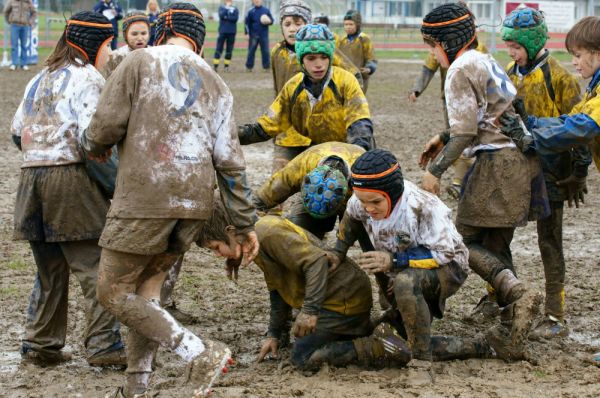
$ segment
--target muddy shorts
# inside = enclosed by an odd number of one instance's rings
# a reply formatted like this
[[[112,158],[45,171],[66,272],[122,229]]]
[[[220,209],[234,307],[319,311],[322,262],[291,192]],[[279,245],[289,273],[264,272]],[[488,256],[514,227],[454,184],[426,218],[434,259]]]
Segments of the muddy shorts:
[[[167,252],[183,254],[190,248],[191,244],[197,240],[204,224],[204,220],[186,219],[125,219],[108,217],[98,245],[105,248],[120,252],[143,255],[154,255]]]
[[[61,166],[22,168],[17,193],[14,216],[14,239],[19,240],[58,242],[98,239],[102,231],[109,206],[109,201],[105,199],[96,183],[89,177],[83,164],[74,164]]]
[[[456,222],[472,226],[485,227],[513,227],[524,225],[528,218],[531,199],[531,179],[530,166],[527,158],[515,148],[505,148],[494,151],[483,151],[478,153],[476,161],[465,178],[464,186],[458,205]]]

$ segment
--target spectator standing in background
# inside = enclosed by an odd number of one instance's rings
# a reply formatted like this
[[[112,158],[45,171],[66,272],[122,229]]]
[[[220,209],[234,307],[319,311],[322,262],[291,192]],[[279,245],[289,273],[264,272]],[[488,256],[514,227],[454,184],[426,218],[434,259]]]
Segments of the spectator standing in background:
[[[111,0],[100,0],[93,9],[93,11],[104,15],[112,24],[114,33],[114,37],[111,43],[111,49],[116,51],[117,47],[119,29],[118,25],[118,21],[122,19],[123,17],[122,7],[115,1]]]
[[[217,71],[224,46],[226,47],[224,63],[224,70],[229,72],[229,66],[231,62],[237,30],[237,22],[239,18],[239,11],[233,4],[233,0],[225,0],[224,5],[220,6],[218,11],[219,15],[219,24],[218,37],[213,62],[214,69]]]
[[[146,8],[146,14],[148,18],[150,25],[150,38],[148,44],[150,46],[154,45],[154,42],[156,38],[156,23],[160,9],[159,5],[157,0],[148,0]]]
[[[269,27],[273,22],[273,18],[269,9],[262,6],[262,0],[252,0],[253,7],[248,12],[245,19],[245,32],[249,37],[249,44],[246,64],[246,68],[249,73],[253,70],[256,50],[259,44],[261,48],[262,66],[265,71],[269,71],[270,67],[270,55],[268,39]]]
[[[26,63],[26,57],[29,44],[29,36],[30,28],[34,23],[37,15],[35,7],[30,0],[6,0],[4,11],[5,21],[10,24],[11,40],[11,47],[12,63],[9,70],[15,70],[20,66],[24,71],[29,69]]]

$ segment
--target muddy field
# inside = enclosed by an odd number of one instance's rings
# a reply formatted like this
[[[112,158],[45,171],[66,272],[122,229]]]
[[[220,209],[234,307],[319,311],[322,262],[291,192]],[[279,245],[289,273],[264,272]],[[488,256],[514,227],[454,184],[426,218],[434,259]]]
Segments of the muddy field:
[[[344,369],[323,368],[316,374],[301,373],[290,368],[284,352],[283,360],[256,364],[255,359],[267,326],[268,316],[268,294],[260,272],[256,266],[241,270],[239,283],[235,284],[225,279],[222,260],[213,257],[209,252],[196,248],[188,253],[175,295],[179,307],[198,316],[201,322],[190,327],[200,335],[222,340],[232,347],[238,364],[219,383],[215,391],[215,397],[447,397],[591,397],[600,395],[600,368],[588,362],[592,353],[600,350],[600,302],[597,288],[600,284],[600,267],[598,237],[600,176],[592,167],[588,183],[590,193],[583,209],[565,209],[564,245],[567,262],[567,294],[569,337],[549,342],[531,342],[532,361],[508,363],[498,360],[455,361],[435,364],[436,379],[433,384],[421,384],[410,376],[410,370],[365,371],[355,367]],[[66,347],[74,352],[74,360],[61,366],[43,368],[20,364],[19,350],[28,297],[33,283],[35,265],[27,243],[12,241],[12,217],[21,157],[10,139],[9,126],[26,84],[35,72],[10,72],[4,69],[0,73],[0,174],[0,397],[103,397],[123,382],[124,374],[117,370],[91,368],[85,361],[81,339],[84,328],[84,315],[79,288],[73,278],[69,303],[69,333]],[[397,156],[408,179],[417,182],[421,176],[416,161],[424,141],[443,126],[437,77],[417,104],[408,105],[405,96],[421,67],[418,63],[383,62],[370,83],[368,96],[379,146],[392,150]],[[236,102],[235,115],[237,123],[252,123],[273,99],[271,74],[259,72],[247,74],[237,65],[233,73],[223,76],[233,91]],[[459,292],[448,301],[445,319],[434,322],[435,332],[473,336],[489,325],[473,325],[464,319],[483,293],[483,282],[473,273]],[[543,290],[543,270],[536,242],[535,224],[518,229],[512,246],[517,273],[537,288]],[[153,379],[153,391],[161,397],[180,397],[183,365],[174,355],[160,349],[157,371]],[[266,143],[244,148],[251,182],[256,187],[269,175],[272,146]],[[453,202],[444,194],[443,199],[452,207]]]

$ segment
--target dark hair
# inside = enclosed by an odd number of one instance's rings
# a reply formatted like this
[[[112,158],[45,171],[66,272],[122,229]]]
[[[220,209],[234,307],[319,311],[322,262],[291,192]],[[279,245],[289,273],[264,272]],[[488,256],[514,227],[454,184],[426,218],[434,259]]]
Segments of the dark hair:
[[[600,51],[600,17],[593,16],[589,16],[583,18],[572,27],[567,34],[565,41],[565,45],[569,53],[573,53],[575,49],[584,49],[592,52],[596,52]]]
[[[215,197],[213,201],[213,210],[210,219],[206,221],[198,238],[197,243],[200,246],[205,246],[210,241],[221,241],[229,244],[230,240],[227,229],[231,224],[219,197]]]
[[[85,65],[89,63],[83,53],[79,50],[67,44],[66,41],[65,33],[63,33],[52,52],[45,62],[49,72],[55,71],[62,67],[70,65]]]

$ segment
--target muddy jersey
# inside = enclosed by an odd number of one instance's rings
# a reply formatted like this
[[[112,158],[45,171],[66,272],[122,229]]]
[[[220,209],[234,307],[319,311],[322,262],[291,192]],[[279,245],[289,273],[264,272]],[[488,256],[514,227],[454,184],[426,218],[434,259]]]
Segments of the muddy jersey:
[[[516,95],[517,91],[507,74],[489,54],[483,54],[475,50],[468,50],[454,61],[448,70],[445,85],[445,95],[451,136],[465,136],[473,138],[471,145],[465,151],[465,155],[470,156],[480,150],[491,150],[515,146],[511,139],[501,133],[497,119],[511,104]]]
[[[521,73],[517,64],[512,61],[507,67],[507,72],[513,83],[517,87],[518,96],[523,99],[527,113],[539,117],[557,117],[563,114],[568,114],[571,110],[581,99],[581,89],[575,76],[568,72],[554,57],[547,55],[542,61],[535,65],[533,69],[525,74]],[[547,82],[546,73],[550,79]]]
[[[370,217],[361,204],[357,197],[353,195],[348,202],[345,215],[361,222],[364,226],[375,249],[392,253],[401,252],[422,246],[430,250],[433,258],[438,265],[444,265],[453,261],[460,265],[464,271],[468,273],[468,251],[452,220],[451,210],[436,196],[417,187],[405,179],[404,184],[404,192],[388,218],[381,220],[375,220]]]
[[[305,270],[313,265],[327,253],[322,246],[322,242],[312,234],[288,220],[277,216],[266,216],[257,222],[256,231],[260,244],[260,251],[254,262],[263,270],[265,280],[269,290],[277,290],[286,303],[294,308],[301,308],[305,300]],[[325,297],[321,308],[345,315],[353,315],[369,312],[372,306],[372,296],[369,278],[352,260],[348,259],[343,262],[332,272],[327,273],[327,280]]]
[[[295,52],[291,51],[286,45],[285,40],[276,44],[271,51],[271,64],[273,75],[274,87],[276,96],[280,93],[286,83],[293,77],[301,71],[299,63]],[[353,63],[342,53],[336,47],[332,64],[349,72],[356,77],[362,88],[362,76],[357,66]]]
[[[125,58],[128,54],[132,52],[132,51],[128,45],[126,45],[112,51],[106,64],[101,71],[103,75],[107,78],[118,66]]]
[[[86,137],[93,145],[108,148],[118,142],[120,160],[114,196],[108,216],[120,218],[154,218],[207,219],[210,215],[215,182],[215,171],[240,171],[245,169],[244,157],[240,147],[233,117],[233,97],[223,81],[202,58],[190,50],[179,46],[164,45],[132,51],[108,80]]]
[[[266,134],[272,137],[277,137],[275,141],[277,145],[289,147],[307,146],[332,141],[347,142],[347,129],[355,122],[362,119],[370,119],[370,113],[366,98],[355,77],[345,70],[333,66],[320,98],[315,98],[304,86],[304,73],[299,73],[289,80],[270,107],[266,114],[258,118],[258,123]]]
[[[351,62],[360,68],[367,67],[369,63],[378,63],[375,59],[373,45],[369,36],[363,32],[360,32],[357,37],[356,37],[351,41],[347,36],[337,40],[336,47],[349,58]]]
[[[296,193],[300,191],[305,177],[308,173],[321,164],[323,160],[330,156],[337,156],[344,160],[349,171],[356,159],[362,155],[365,151],[363,148],[356,145],[340,142],[328,142],[310,147],[290,161],[286,166],[279,170],[268,179],[258,190],[256,194],[267,207],[272,207],[283,202]],[[348,190],[348,198],[351,194],[351,190]]]
[[[429,84],[432,79],[434,74],[438,69],[440,70],[441,90],[441,96],[444,100],[444,95],[445,82],[448,69],[441,67],[434,54],[430,53],[422,66],[430,72],[423,71],[412,90],[418,92],[422,94]],[[482,53],[488,53],[487,47],[483,43],[479,41],[476,50]]]
[[[100,93],[105,81],[101,74],[90,64],[84,66],[70,65],[49,73],[46,67],[27,84],[24,97],[13,119],[11,129],[12,134],[21,138],[23,160],[22,167],[54,166],[81,163],[85,160],[79,144],[79,137],[88,126],[96,108]]]

